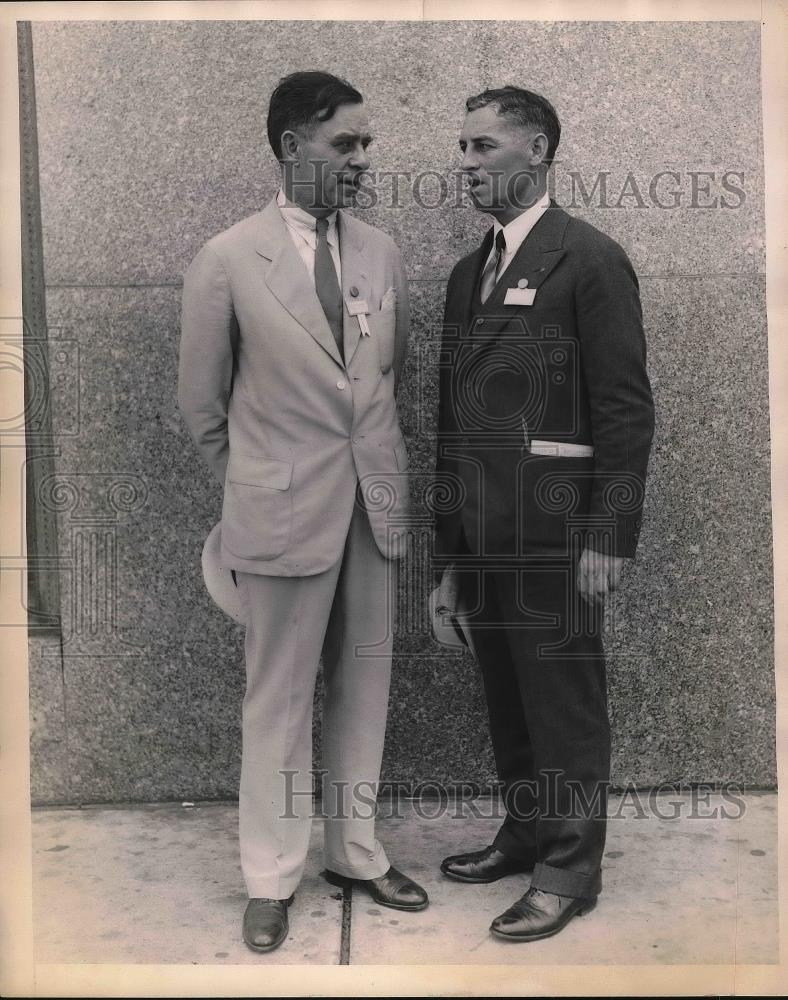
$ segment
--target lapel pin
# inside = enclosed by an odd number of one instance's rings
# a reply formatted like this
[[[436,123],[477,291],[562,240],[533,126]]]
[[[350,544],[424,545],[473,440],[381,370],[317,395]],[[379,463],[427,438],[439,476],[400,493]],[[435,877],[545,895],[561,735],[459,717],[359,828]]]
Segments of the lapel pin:
[[[522,278],[518,280],[517,286],[522,289],[527,288],[528,284],[528,280],[526,278]]]
[[[354,285],[349,290],[350,295],[353,297],[357,297],[359,293],[359,292],[358,288]]]

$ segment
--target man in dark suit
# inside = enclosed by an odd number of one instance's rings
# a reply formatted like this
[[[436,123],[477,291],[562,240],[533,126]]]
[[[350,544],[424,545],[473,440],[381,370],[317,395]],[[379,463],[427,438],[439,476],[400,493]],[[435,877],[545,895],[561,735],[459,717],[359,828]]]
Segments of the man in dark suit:
[[[640,528],[647,463],[653,432],[653,404],[645,363],[645,347],[637,278],[622,247],[593,227],[568,215],[548,199],[546,178],[560,138],[560,123],[549,100],[526,90],[509,86],[470,98],[459,145],[474,207],[492,216],[494,224],[478,249],[457,263],[449,279],[441,355],[437,479],[444,502],[436,516],[436,556],[459,580],[465,632],[483,675],[493,747],[507,815],[492,845],[445,859],[440,868],[451,879],[487,884],[512,873],[533,871],[529,891],[490,926],[495,936],[525,942],[550,936],[596,904],[604,845],[610,746],[601,622],[605,595],[616,587],[624,561],[634,558]]]

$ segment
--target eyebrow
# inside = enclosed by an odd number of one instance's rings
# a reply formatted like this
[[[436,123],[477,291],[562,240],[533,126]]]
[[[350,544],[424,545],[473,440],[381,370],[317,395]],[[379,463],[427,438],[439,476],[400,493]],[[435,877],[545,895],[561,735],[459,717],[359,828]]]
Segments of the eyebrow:
[[[474,142],[483,141],[490,141],[497,142],[498,140],[496,137],[484,134],[480,135],[475,135],[470,137],[470,139],[467,139],[461,136],[458,142],[460,143],[470,141]]]
[[[367,141],[372,141],[372,136],[368,133],[361,134],[354,132],[344,132],[336,135],[332,138],[332,142],[342,142],[359,138]]]

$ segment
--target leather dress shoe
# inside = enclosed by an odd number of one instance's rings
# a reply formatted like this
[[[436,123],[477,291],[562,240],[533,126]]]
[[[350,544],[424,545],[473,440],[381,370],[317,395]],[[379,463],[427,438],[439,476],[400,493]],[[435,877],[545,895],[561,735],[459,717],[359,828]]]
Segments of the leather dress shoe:
[[[359,886],[367,890],[375,902],[381,905],[404,911],[418,911],[426,908],[429,901],[426,891],[411,879],[391,866],[384,875],[371,879],[359,879],[342,876],[326,868],[324,875],[328,882],[344,888],[353,885]]]
[[[450,878],[466,883],[485,884],[494,882],[505,876],[532,871],[535,865],[506,855],[491,845],[481,850],[447,857],[440,865],[441,872]]]
[[[243,938],[248,947],[257,952],[267,952],[273,950],[283,943],[287,936],[289,928],[287,908],[295,898],[292,894],[289,899],[282,900],[265,898],[250,898],[243,919]]]
[[[493,920],[490,928],[493,934],[503,939],[513,941],[534,941],[549,937],[559,932],[573,916],[580,916],[596,907],[597,897],[582,898],[568,897],[548,892],[535,888],[530,888],[527,892],[505,912]]]

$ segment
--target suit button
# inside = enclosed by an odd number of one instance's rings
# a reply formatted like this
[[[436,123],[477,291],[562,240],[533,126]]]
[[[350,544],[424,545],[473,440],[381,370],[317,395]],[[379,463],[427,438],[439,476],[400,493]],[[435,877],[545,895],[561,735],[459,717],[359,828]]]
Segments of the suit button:
[[[336,382],[336,385],[337,389],[342,390],[346,387],[346,382],[341,379]]]

